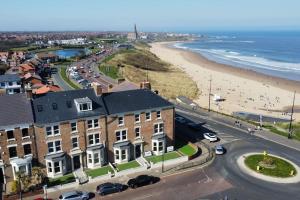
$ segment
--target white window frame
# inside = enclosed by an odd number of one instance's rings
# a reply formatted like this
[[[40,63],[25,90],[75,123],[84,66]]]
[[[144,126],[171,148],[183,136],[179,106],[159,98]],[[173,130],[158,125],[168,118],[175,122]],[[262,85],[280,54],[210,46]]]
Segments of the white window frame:
[[[123,116],[119,116],[118,119],[118,126],[124,126],[125,122],[125,117]]]
[[[75,137],[71,137],[72,150],[73,149],[79,149],[79,137],[77,136]],[[74,144],[73,139],[76,138],[77,142],[75,143],[77,143],[77,147],[74,147]]]
[[[59,136],[60,134],[60,128],[59,124],[57,124],[48,126],[45,127],[46,137]],[[50,128],[50,131],[48,131],[52,133],[48,135],[47,127],[48,128]],[[57,128],[59,129],[54,129],[55,126],[59,127]],[[55,134],[55,131],[58,130],[58,133]]]
[[[162,115],[161,110],[157,110],[159,111],[156,111],[156,118],[158,119],[162,119]],[[159,113],[159,114],[158,115],[158,113]]]
[[[70,123],[71,133],[75,133],[78,132],[78,128],[76,120],[75,122],[71,122]],[[74,126],[71,125],[74,124],[75,123],[75,130],[71,130],[74,128]]]
[[[88,130],[99,128],[100,128],[99,121],[99,119],[95,118],[96,119],[91,119],[87,120],[87,126]],[[91,123],[92,127],[89,127],[89,121],[93,122]],[[97,120],[97,123],[94,122]],[[97,126],[94,125],[97,124]]]
[[[135,123],[140,123],[141,122],[141,118],[140,113],[136,113],[135,115],[134,113],[134,117]],[[137,119],[136,115],[137,117],[138,115],[138,120],[135,119]]]
[[[141,127],[140,126],[136,126],[135,128],[134,126],[134,130],[135,136],[136,138],[140,138],[141,136]],[[137,137],[137,131],[135,130],[139,129],[138,133],[139,131],[139,134]]]
[[[101,133],[91,133],[87,135],[88,139],[87,137],[88,141],[88,146],[91,146],[96,145],[101,143],[100,140],[101,142],[100,137]],[[90,144],[90,140],[89,137],[92,136],[92,140],[93,142],[94,143]],[[96,135],[98,135],[98,140],[100,141],[96,142]]]
[[[18,158],[18,154],[17,145],[15,144],[16,145],[11,145],[7,146],[9,159],[11,159]],[[10,157],[10,153],[9,149],[13,147],[16,148],[16,156],[14,157]]]
[[[153,134],[160,134],[164,133],[164,123],[156,123],[153,125],[154,131],[153,129]],[[156,130],[155,126],[158,126]]]
[[[23,147],[24,155],[27,156],[32,155],[32,148],[31,143],[23,143],[22,145]],[[30,154],[25,154],[25,150],[24,147],[25,145],[29,145],[30,147]]]
[[[29,128],[25,127],[27,128],[22,128],[21,131],[22,135],[22,139],[25,139],[30,138],[29,132]],[[27,129],[27,133],[28,135],[23,137],[23,130],[26,129]]]
[[[60,140],[55,140],[51,141],[48,141],[47,144],[47,150],[48,154],[54,154],[60,152],[62,152],[62,141]],[[52,143],[53,144],[53,148],[52,146],[53,149],[53,152],[50,152],[49,149],[49,143]],[[59,150],[57,150],[58,145],[57,147],[56,145],[56,142],[60,142],[59,148],[61,149]]]
[[[114,148],[114,157],[115,163],[118,163],[125,162],[129,160],[129,149],[127,148]],[[123,157],[124,156],[126,157]]]
[[[124,129],[120,130],[116,130],[115,133],[116,138],[116,142],[121,142],[129,140],[128,139],[127,133],[127,129]],[[119,131],[120,135],[119,137],[120,137],[119,141],[118,138],[117,134]],[[124,135],[123,134],[125,130],[125,139],[123,139]]]
[[[85,103],[81,103],[77,106],[79,106],[79,111],[83,112],[86,111],[91,111],[92,109],[92,103],[91,102],[87,102]],[[87,105],[87,109],[83,109],[83,105],[86,104]]]
[[[155,155],[157,155],[161,154],[165,152],[165,140],[152,140],[152,151],[153,151]],[[159,145],[162,144],[161,146]]]
[[[147,112],[145,112],[145,121],[151,121],[151,111]],[[150,118],[148,119],[147,120],[147,115],[148,113]]]

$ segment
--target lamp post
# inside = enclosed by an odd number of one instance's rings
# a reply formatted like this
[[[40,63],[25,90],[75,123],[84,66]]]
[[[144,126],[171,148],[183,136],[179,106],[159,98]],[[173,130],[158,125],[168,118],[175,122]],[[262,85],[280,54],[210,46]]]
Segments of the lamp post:
[[[21,179],[21,173],[18,173],[18,180],[19,184],[18,182],[19,188],[19,194],[20,200],[22,200],[22,192]]]
[[[296,91],[294,91],[293,104],[292,105],[291,116],[290,120],[289,129],[288,138],[291,139],[292,137],[292,127],[293,115],[294,109],[295,97]]]

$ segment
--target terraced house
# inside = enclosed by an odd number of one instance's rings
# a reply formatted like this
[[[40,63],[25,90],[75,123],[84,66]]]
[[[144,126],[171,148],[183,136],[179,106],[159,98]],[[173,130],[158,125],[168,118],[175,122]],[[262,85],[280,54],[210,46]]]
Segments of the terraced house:
[[[37,158],[35,144],[33,122],[34,124],[33,116],[30,99],[27,98],[26,94],[20,93],[21,94],[5,95],[0,95],[0,177],[4,177],[4,183],[12,180],[17,178],[17,172],[23,172],[27,174],[31,173],[32,164],[36,164]]]
[[[92,89],[65,91],[45,94],[31,99],[32,105],[32,111],[34,118],[34,128],[33,133],[35,136],[33,142],[38,150],[34,155],[37,159],[38,163],[45,168],[48,177],[57,177],[73,171],[79,168],[94,168],[103,166],[109,162],[114,163],[121,163],[130,161],[144,155],[144,152],[149,151],[157,155],[165,152],[168,146],[173,146],[174,140],[174,108],[172,104],[153,92],[147,89],[141,89],[118,92],[104,93],[99,85],[95,85]],[[17,157],[22,155],[17,154]]]

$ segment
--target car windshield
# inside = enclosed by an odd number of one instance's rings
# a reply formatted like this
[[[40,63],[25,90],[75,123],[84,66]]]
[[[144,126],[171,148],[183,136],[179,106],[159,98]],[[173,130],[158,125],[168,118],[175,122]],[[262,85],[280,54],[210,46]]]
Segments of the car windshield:
[[[219,150],[223,150],[223,147],[221,146],[217,146],[216,149]]]

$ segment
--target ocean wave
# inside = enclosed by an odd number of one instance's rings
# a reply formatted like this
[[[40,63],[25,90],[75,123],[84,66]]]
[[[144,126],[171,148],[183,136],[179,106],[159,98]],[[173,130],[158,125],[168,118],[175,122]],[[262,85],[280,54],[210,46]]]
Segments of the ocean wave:
[[[246,55],[243,55],[237,52],[227,51],[228,50],[213,49],[209,50],[205,49],[196,49],[194,50],[200,53],[202,53],[203,52],[218,58],[221,59],[241,64],[249,66],[253,66],[259,68],[270,70],[280,71],[285,72],[300,72],[300,63],[292,63],[276,61],[257,56],[257,55],[250,56]]]

